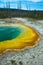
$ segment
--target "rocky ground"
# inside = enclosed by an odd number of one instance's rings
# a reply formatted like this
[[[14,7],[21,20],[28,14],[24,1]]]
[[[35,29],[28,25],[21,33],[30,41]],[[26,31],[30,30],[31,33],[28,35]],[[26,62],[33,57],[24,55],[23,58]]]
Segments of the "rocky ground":
[[[34,28],[40,33],[41,37],[41,39],[38,43],[38,45],[33,48],[28,48],[22,51],[19,51],[19,52],[12,50],[14,51],[9,51],[9,50],[4,53],[6,54],[0,55],[0,65],[43,65],[43,20],[31,20],[24,18],[13,18],[11,19],[14,23],[14,20],[18,20],[25,24],[25,25],[30,26]],[[8,21],[7,18],[6,20]]]

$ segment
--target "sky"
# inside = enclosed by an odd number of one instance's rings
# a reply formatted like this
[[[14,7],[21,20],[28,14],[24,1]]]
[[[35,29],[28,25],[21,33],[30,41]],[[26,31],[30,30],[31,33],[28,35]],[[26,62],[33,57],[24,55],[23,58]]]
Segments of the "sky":
[[[30,10],[43,10],[43,0],[0,0],[0,8],[10,8],[8,7],[12,8],[17,9]],[[9,4],[10,4],[10,5],[9,6]]]

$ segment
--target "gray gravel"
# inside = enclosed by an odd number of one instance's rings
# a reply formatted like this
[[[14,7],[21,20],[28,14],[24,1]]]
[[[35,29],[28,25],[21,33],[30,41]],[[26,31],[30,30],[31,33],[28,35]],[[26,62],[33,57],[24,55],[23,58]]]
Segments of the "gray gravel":
[[[6,51],[6,53],[2,55],[0,55],[0,65],[43,65],[43,20],[33,20],[33,21],[23,18],[25,19],[21,18],[15,18],[15,19],[23,21],[24,24],[30,26],[34,28],[40,33],[41,37],[41,39],[38,43],[38,45],[33,48],[28,48],[24,50],[19,52],[15,51],[8,51],[10,50]]]

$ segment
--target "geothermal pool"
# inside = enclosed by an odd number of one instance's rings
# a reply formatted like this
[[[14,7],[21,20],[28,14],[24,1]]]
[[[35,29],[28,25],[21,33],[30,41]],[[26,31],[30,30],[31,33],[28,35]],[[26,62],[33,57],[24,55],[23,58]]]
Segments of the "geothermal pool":
[[[3,53],[5,53],[3,52],[9,49],[12,50],[16,49],[17,50],[18,49],[19,50],[24,48],[28,46],[28,48],[36,45],[37,44],[36,41],[37,43],[40,39],[40,34],[35,30],[31,27],[21,24],[14,24],[13,26],[9,25],[8,27],[6,23],[6,27],[4,23],[4,27],[2,24],[0,27],[0,54]]]
[[[18,51],[20,52],[13,50],[14,51],[7,50],[4,54],[0,55],[0,65],[43,65],[43,20],[30,20],[23,18],[14,18],[14,19],[21,20],[24,25],[25,23],[25,25],[33,27],[35,29],[40,33],[41,37],[40,41],[39,41],[37,46],[30,48],[28,48],[22,51]],[[13,18],[11,19],[13,20]]]
[[[0,42],[3,41],[10,40],[15,38],[20,35],[21,31],[22,33],[22,27],[20,30],[20,27],[14,26],[0,26]]]

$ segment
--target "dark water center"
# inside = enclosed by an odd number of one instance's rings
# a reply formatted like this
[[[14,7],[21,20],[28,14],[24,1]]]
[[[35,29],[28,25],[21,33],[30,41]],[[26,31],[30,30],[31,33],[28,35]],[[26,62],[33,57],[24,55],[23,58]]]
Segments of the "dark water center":
[[[20,27],[14,26],[0,26],[0,42],[13,39],[20,35],[21,31]]]

